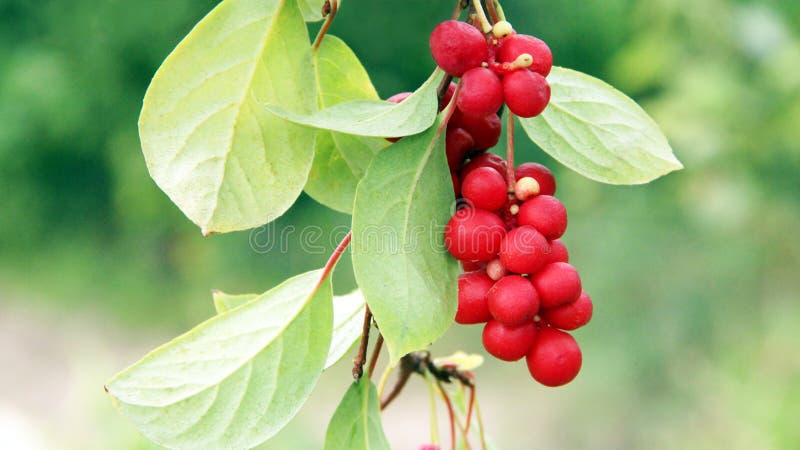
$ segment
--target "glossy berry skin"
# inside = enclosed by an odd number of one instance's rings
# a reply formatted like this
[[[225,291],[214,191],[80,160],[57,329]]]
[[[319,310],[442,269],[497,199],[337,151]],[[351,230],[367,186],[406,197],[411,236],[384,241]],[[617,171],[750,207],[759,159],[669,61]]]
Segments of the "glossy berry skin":
[[[587,324],[591,319],[593,312],[593,305],[590,297],[586,292],[582,292],[577,300],[557,307],[545,309],[540,312],[543,320],[551,326],[563,330],[575,330]]]
[[[582,353],[575,339],[568,333],[551,328],[544,327],[539,331],[535,341],[526,357],[527,365],[530,373],[535,380],[548,387],[557,387],[568,383],[576,377],[580,370],[582,363]]]
[[[543,235],[531,227],[525,226],[521,226],[510,231],[502,241],[500,246],[499,255],[502,262],[507,269],[513,272],[523,274],[532,274],[537,272],[548,263],[550,252],[550,247],[547,241]]]
[[[582,291],[581,281],[578,272],[574,267],[567,263],[558,262],[547,265],[540,271],[531,277],[531,281],[536,290],[539,295],[542,308],[551,308],[572,302],[578,299]]]
[[[568,250],[564,244],[559,240],[558,239],[550,241],[551,252],[549,260],[549,263],[560,262],[569,263],[569,255]]]
[[[531,322],[526,323],[519,326],[513,326],[507,325],[497,320],[490,320],[483,329],[482,338],[483,345],[487,352],[499,359],[506,361],[516,361],[526,356],[534,343],[536,339],[537,333],[536,325]]]
[[[500,62],[514,62],[521,55],[526,53],[532,56],[533,62],[529,69],[546,77],[549,73],[553,64],[552,52],[544,41],[529,35],[519,34],[514,34],[504,39],[496,54],[496,59]]]
[[[556,187],[555,177],[549,169],[543,165],[536,163],[528,162],[530,163],[524,163],[517,167],[515,171],[515,177],[517,181],[525,177],[529,177],[533,178],[538,182],[540,190],[539,195],[555,195]]]
[[[539,300],[538,295],[529,280],[519,275],[509,275],[498,280],[487,293],[488,308],[493,318],[507,325],[520,325],[532,321],[539,309]]]
[[[488,68],[481,67],[477,67],[467,71],[461,79],[461,89],[457,99],[458,108],[465,114],[479,116],[484,116],[495,113],[499,110],[502,105],[504,96],[504,86],[497,75]]]
[[[556,198],[548,195],[538,195],[524,202],[520,207],[517,219],[520,225],[527,225],[533,227],[541,233],[549,240],[557,239],[563,235],[567,227],[567,214],[566,209],[562,203]]]
[[[457,211],[445,226],[444,235],[445,246],[452,255],[461,261],[488,261],[494,258],[500,249],[500,245],[506,232],[505,225],[498,216],[490,212],[469,207]]]
[[[535,72],[525,69],[518,69],[504,76],[502,84],[503,97],[510,111],[516,115],[523,118],[529,118],[537,116],[544,111],[550,100],[551,94],[551,90],[548,82],[543,76]]]
[[[507,202],[507,189],[505,179],[494,169],[487,167],[481,167],[472,171],[462,179],[462,196],[467,200],[471,202],[474,207],[489,211],[494,211],[502,207]]]
[[[474,141],[471,135],[465,130],[461,128],[448,128],[445,139],[448,165],[451,171],[457,171],[461,168],[463,161],[468,153],[474,146]]]
[[[453,20],[449,20],[438,24],[430,36],[429,43],[432,55],[438,66],[450,75],[457,77],[462,77],[464,73],[473,68],[478,67],[484,62],[488,60],[488,49],[485,38],[478,29],[464,22]]]
[[[488,308],[487,293],[492,288],[495,283],[484,271],[476,271],[459,275],[458,282],[458,309],[455,317],[455,321],[460,324],[470,324],[485,323],[491,319],[491,315]]]
[[[480,167],[488,167],[492,168],[505,178],[506,173],[507,163],[503,158],[491,153],[483,153],[470,160],[470,162],[462,169],[461,174],[462,180],[474,170]]]
[[[500,119],[497,114],[491,114],[484,116],[477,116],[465,114],[457,109],[450,121],[449,125],[463,128],[471,134],[475,142],[475,150],[485,150],[495,146],[499,141],[502,127]]]

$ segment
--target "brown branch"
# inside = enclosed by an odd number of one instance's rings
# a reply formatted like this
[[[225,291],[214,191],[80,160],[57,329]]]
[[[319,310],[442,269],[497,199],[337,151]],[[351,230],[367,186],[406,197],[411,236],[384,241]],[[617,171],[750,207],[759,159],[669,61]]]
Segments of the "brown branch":
[[[366,355],[372,318],[371,312],[368,305],[365,310],[361,339],[359,349],[355,359],[352,371],[353,378],[357,381],[363,376],[363,369],[366,362]]]
[[[381,352],[384,340],[382,334],[379,334],[370,360],[367,376],[371,378],[371,377],[374,372],[375,368]]]

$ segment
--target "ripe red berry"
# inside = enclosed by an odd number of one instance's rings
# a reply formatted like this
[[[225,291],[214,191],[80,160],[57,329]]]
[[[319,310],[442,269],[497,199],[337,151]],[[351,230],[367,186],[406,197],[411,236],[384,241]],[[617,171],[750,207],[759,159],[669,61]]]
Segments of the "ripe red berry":
[[[465,272],[471,272],[485,269],[487,265],[486,262],[476,261],[466,261],[462,260],[461,263],[462,270]]]
[[[519,275],[509,275],[498,280],[487,294],[489,310],[493,318],[508,325],[519,325],[532,321],[539,309],[539,300],[538,295],[529,280]]]
[[[460,110],[456,109],[453,116],[450,120],[449,125],[463,128],[471,134],[475,142],[475,149],[480,150],[484,150],[494,147],[499,141],[502,127],[500,119],[497,114],[491,114],[484,116],[476,116],[462,113]]]
[[[446,153],[449,167],[451,171],[458,171],[461,167],[464,160],[467,154],[474,146],[474,142],[472,136],[465,130],[461,128],[448,128],[446,134],[445,140],[446,146]]]
[[[497,171],[500,175],[504,177],[506,176],[507,164],[505,160],[497,155],[490,153],[483,153],[470,160],[470,161],[462,170],[460,175],[461,175],[462,180],[472,171],[480,167],[490,167]]]
[[[451,172],[451,178],[453,186],[455,197],[459,197],[461,194],[461,182],[459,177],[456,172]]]
[[[578,272],[574,267],[567,263],[559,262],[546,265],[541,271],[531,276],[531,281],[536,290],[539,295],[542,308],[552,308],[557,306],[575,301],[580,295],[582,291],[581,281]]]
[[[443,97],[439,106],[440,113],[450,102],[455,92],[456,86],[457,88],[457,84],[451,81]]]
[[[488,49],[486,41],[482,33],[474,27],[464,22],[453,20],[449,20],[439,24],[433,31],[429,40],[432,55],[438,66],[453,77],[462,77],[466,71],[479,66],[488,59]]]
[[[547,264],[550,254],[550,247],[544,236],[533,228],[526,226],[521,226],[510,231],[502,241],[500,246],[499,253],[500,259],[507,269],[513,272],[523,274],[534,274]]]
[[[482,338],[483,345],[487,352],[499,359],[506,361],[516,361],[527,355],[536,338],[537,332],[536,325],[531,322],[516,326],[507,325],[497,320],[490,320],[483,329]]]
[[[555,179],[551,171],[546,167],[537,163],[528,162],[522,164],[515,169],[515,176],[516,180],[526,177],[532,177],[538,182],[540,191],[539,190],[539,195],[554,195],[556,188],[556,184]]]
[[[527,118],[534,117],[540,114],[546,107],[550,100],[551,92],[550,87],[546,79],[541,75],[526,69],[518,69],[504,76],[502,83],[503,97],[510,111],[520,117]]]
[[[459,260],[472,261],[489,261],[497,255],[506,230],[502,221],[496,214],[478,209],[469,207],[457,211],[445,226],[444,235],[444,243],[449,252]]]
[[[457,104],[459,108],[463,113],[477,116],[484,116],[495,113],[499,110],[502,105],[504,96],[504,89],[503,84],[495,73],[487,68],[481,67],[477,67],[467,71],[461,79],[461,89],[457,99]]]
[[[575,330],[587,324],[591,319],[593,312],[593,305],[590,297],[586,292],[582,292],[576,301],[552,308],[543,309],[541,313],[542,319],[551,326],[563,330]]]
[[[582,356],[580,348],[574,338],[566,332],[550,328],[544,328],[539,331],[534,343],[527,354],[526,361],[530,373],[535,380],[548,387],[557,387],[568,383],[576,377],[580,370],[582,363]]]
[[[519,34],[514,34],[502,40],[502,44],[496,54],[496,59],[500,62],[514,62],[521,55],[525,53],[529,54],[533,59],[533,63],[529,69],[546,77],[549,73],[552,67],[553,59],[551,51],[545,42],[539,39],[529,35]]]
[[[459,275],[458,282],[458,307],[455,319],[456,322],[462,324],[469,324],[484,323],[490,320],[491,316],[488,308],[487,293],[492,288],[495,283],[483,270]]]
[[[562,236],[567,227],[567,214],[566,209],[562,203],[555,197],[547,195],[540,195],[525,201],[521,206],[517,217],[519,225],[527,225],[531,226],[537,230],[550,240],[556,239]]]
[[[549,263],[560,262],[569,263],[569,254],[567,249],[565,245],[558,239],[550,241],[551,253]]]
[[[471,171],[468,175],[463,178],[462,187],[462,196],[471,202],[477,208],[489,211],[494,211],[502,207],[507,202],[507,187],[504,179],[497,171],[487,167],[482,167]]]

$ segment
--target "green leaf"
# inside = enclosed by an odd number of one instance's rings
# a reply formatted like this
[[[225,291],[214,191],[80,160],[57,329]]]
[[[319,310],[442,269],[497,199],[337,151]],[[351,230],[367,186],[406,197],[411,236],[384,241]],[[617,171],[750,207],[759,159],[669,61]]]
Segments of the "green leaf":
[[[457,304],[457,280],[459,265],[444,248],[443,228],[449,219],[454,202],[453,189],[445,154],[443,134],[436,125],[424,133],[403,139],[378,154],[358,187],[353,216],[352,256],[356,279],[379,326],[394,363],[408,352],[423,348],[441,336],[453,321]]]
[[[348,294],[333,297],[333,330],[331,343],[325,365],[326,369],[338,362],[353,346],[356,340],[360,338],[362,332],[363,318],[365,306],[365,300],[359,289]],[[251,301],[259,296],[255,294],[232,295],[217,291],[213,291],[213,298],[216,311],[221,314]]]
[[[359,381],[351,385],[330,421],[326,434],[324,450],[389,450],[390,446],[383,430],[380,412],[380,408],[376,388],[367,377],[362,377]]]
[[[417,91],[400,104],[370,100],[356,100],[343,102],[315,113],[306,115],[289,111],[281,105],[265,103],[264,107],[273,113],[290,121],[311,127],[361,136],[392,137],[413,135],[428,129],[435,120],[438,108],[437,87],[445,74],[438,68]]]
[[[351,213],[357,184],[362,177],[374,155],[389,144],[384,138],[365,137],[325,131],[320,131],[317,135],[314,160],[305,189],[310,196],[324,205],[344,213]],[[315,54],[315,63],[319,104],[321,109],[349,100],[358,99],[377,100],[379,97],[367,73],[354,53],[341,39],[328,34]]]
[[[683,167],[674,155],[669,143],[657,125],[638,104],[628,97],[602,81],[577,71],[554,67],[548,78],[552,89],[551,103],[539,117],[520,120],[522,126],[532,140],[546,152],[566,166],[591,179],[609,184],[637,184],[646,183],[665,174]]]
[[[301,193],[313,160],[314,131],[287,122],[269,113],[260,106],[260,102],[270,102],[304,115],[316,110],[316,95],[310,45],[306,26],[294,0],[225,0],[200,22],[167,58],[156,74],[146,94],[139,124],[142,147],[151,176],[179,208],[207,234],[252,228],[273,220],[285,212]]]
[[[322,12],[323,5],[325,4],[325,0],[297,0],[298,4],[303,16],[305,21],[310,22],[315,22],[323,19]]]
[[[322,371],[330,345],[332,329],[331,285],[328,277],[317,287],[323,272],[319,270],[294,277],[247,303],[214,317],[147,355],[143,359],[116,376],[108,383],[107,390],[122,413],[148,438],[169,448],[250,448],[266,440],[277,432],[294,416],[310,394]]]
[[[366,302],[360,290],[356,290],[348,294],[341,296],[335,296],[333,300],[333,305],[334,309],[333,316],[333,334],[330,348],[325,366],[326,369],[336,363],[352,348],[355,341],[359,339],[361,335]]]

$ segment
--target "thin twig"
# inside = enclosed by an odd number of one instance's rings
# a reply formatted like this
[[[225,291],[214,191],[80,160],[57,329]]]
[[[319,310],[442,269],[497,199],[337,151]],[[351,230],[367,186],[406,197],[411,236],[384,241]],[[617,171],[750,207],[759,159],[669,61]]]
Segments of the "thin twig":
[[[372,318],[371,312],[368,305],[365,310],[361,339],[359,349],[355,359],[352,371],[353,378],[357,381],[363,376],[363,369],[366,362],[366,355],[368,344]]]
[[[450,431],[452,450],[455,450],[456,446],[455,428],[456,428],[455,422],[456,422],[455,414],[452,403],[442,384],[440,380],[436,379],[436,384],[439,390],[442,397],[445,402],[449,417],[450,423]]]
[[[316,37],[312,47],[314,51],[318,50],[332,23],[338,11],[338,0],[326,0],[326,1],[323,7],[323,15],[325,15],[326,19],[319,31]]]
[[[384,340],[382,334],[379,334],[370,360],[367,376],[371,378],[380,355]]]
[[[507,180],[509,193],[513,193],[515,184],[516,183],[515,176],[514,153],[514,114],[509,110],[506,117],[507,123],[507,148],[506,152],[507,166]]]

